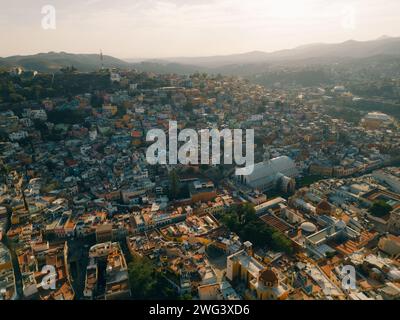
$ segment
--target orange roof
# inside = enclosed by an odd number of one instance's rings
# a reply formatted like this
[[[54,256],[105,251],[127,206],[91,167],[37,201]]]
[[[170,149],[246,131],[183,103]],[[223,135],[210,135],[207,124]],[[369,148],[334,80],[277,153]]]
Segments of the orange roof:
[[[139,138],[143,135],[142,134],[140,131],[134,130],[133,132],[132,130],[131,136],[135,138]]]

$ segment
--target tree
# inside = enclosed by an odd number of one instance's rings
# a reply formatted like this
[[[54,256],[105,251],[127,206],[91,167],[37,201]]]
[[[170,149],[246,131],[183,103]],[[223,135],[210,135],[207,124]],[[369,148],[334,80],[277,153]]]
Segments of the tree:
[[[132,262],[128,266],[129,281],[133,299],[140,299],[144,300],[149,299],[177,299],[178,297],[177,293],[165,277],[159,272],[155,268],[152,262],[146,258],[140,257],[134,257]]]
[[[3,131],[5,130],[0,130],[0,141],[8,141],[9,136],[8,136],[7,132]]]
[[[273,248],[278,251],[283,251],[288,253],[292,253],[292,248],[290,240],[281,233],[277,232],[273,232],[272,236],[273,244]]]
[[[61,72],[65,74],[69,74],[70,73],[72,74],[77,72],[77,69],[73,66],[66,66],[68,67],[61,68],[60,71]]]
[[[259,113],[260,114],[265,112],[265,107],[262,105],[263,106],[259,106],[257,109],[257,113]]]
[[[223,255],[224,253],[223,249],[220,248],[215,245],[216,244],[210,243],[206,248],[206,252],[209,257],[213,258],[217,258]]]
[[[373,206],[369,210],[372,215],[378,217],[383,217],[389,214],[393,209],[391,206],[384,201],[383,200],[379,200],[379,201],[374,202]]]
[[[21,102],[25,100],[25,99],[22,95],[13,93],[11,94],[10,94],[9,98],[10,102],[15,103]]]
[[[84,123],[85,119],[89,114],[87,111],[79,110],[53,110],[48,112],[48,119],[49,121],[54,123],[55,124],[65,123],[66,124],[80,124]]]
[[[336,254],[336,251],[330,251],[325,253],[325,257],[328,259],[332,259]]]
[[[49,134],[49,130],[47,126],[44,121],[38,120],[34,120],[34,126],[36,130],[40,131],[42,137]]]
[[[117,112],[115,116],[117,118],[122,118],[127,112],[127,108],[123,106],[118,106],[117,108]]]
[[[189,293],[186,293],[182,295],[179,299],[180,300],[193,300],[193,296]]]
[[[176,172],[176,170],[172,170],[170,174],[170,181],[169,190],[170,198],[173,199],[177,199],[180,190],[179,179],[179,178]]]
[[[102,96],[96,94],[92,94],[91,97],[90,103],[92,107],[97,108],[101,108],[104,103],[104,100]]]
[[[274,250],[285,252],[289,254],[293,252],[290,240],[278,231],[269,227],[260,219],[256,216],[254,208],[251,204],[247,203],[232,207],[221,218],[222,223],[231,231],[238,234],[243,241],[250,241],[256,246],[262,247],[267,246]]]
[[[153,276],[154,271],[153,267],[149,261],[145,259],[135,257],[129,265],[129,278],[132,295],[133,298],[140,299],[150,298],[156,284],[156,280]]]

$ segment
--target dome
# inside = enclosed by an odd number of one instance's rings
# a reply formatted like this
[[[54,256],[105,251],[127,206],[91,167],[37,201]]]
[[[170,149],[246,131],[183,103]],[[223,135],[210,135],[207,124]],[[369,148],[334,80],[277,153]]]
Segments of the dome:
[[[269,284],[276,285],[278,282],[278,278],[276,274],[273,270],[266,268],[263,270],[262,270],[259,276],[259,280],[263,282],[265,284]]]
[[[304,231],[308,233],[312,233],[316,232],[317,228],[313,223],[309,222],[305,222],[300,225],[301,230]]]
[[[335,225],[338,230],[342,230],[346,228],[346,222],[342,220],[339,221],[335,224],[337,225]]]

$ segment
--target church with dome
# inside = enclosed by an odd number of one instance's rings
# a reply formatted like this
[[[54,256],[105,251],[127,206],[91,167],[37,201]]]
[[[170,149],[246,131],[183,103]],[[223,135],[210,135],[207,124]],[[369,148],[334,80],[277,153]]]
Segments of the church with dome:
[[[244,286],[245,289],[243,295],[246,299],[269,300],[285,300],[288,296],[290,286],[280,279],[277,271],[270,267],[266,266],[258,260],[254,258],[253,248],[251,243],[247,241],[243,244],[245,248],[227,257],[227,271],[226,276],[229,281],[234,285]]]
[[[237,176],[236,178],[240,183],[263,192],[273,189],[277,189],[286,192],[293,192],[295,189],[295,179],[298,175],[298,171],[294,162],[292,159],[286,156],[283,156],[271,159],[255,164],[253,172],[249,175],[245,176],[246,175]]]

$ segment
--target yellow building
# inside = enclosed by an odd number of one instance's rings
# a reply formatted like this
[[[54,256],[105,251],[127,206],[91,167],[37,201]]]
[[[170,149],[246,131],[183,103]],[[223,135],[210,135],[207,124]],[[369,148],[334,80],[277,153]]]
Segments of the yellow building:
[[[333,174],[333,167],[329,165],[323,165],[315,164],[311,164],[309,168],[309,171],[311,175],[317,175],[328,176],[332,176]]]
[[[278,277],[275,271],[269,268],[265,268],[259,273],[258,277],[253,279],[250,283],[249,294],[250,292],[249,298],[255,298],[259,300],[285,300],[288,296],[288,291],[286,286],[280,284]]]
[[[105,112],[110,113],[113,117],[118,111],[118,107],[113,105],[103,105],[102,110],[103,108],[103,112]]]
[[[276,271],[263,265],[263,264],[253,257],[253,253],[252,244],[248,241],[244,243],[244,249],[232,255],[227,257],[227,270],[226,275],[227,279],[236,284],[240,283],[244,284],[246,289],[243,296],[247,299],[270,300],[283,300],[287,298],[289,291],[287,286],[280,281]]]

